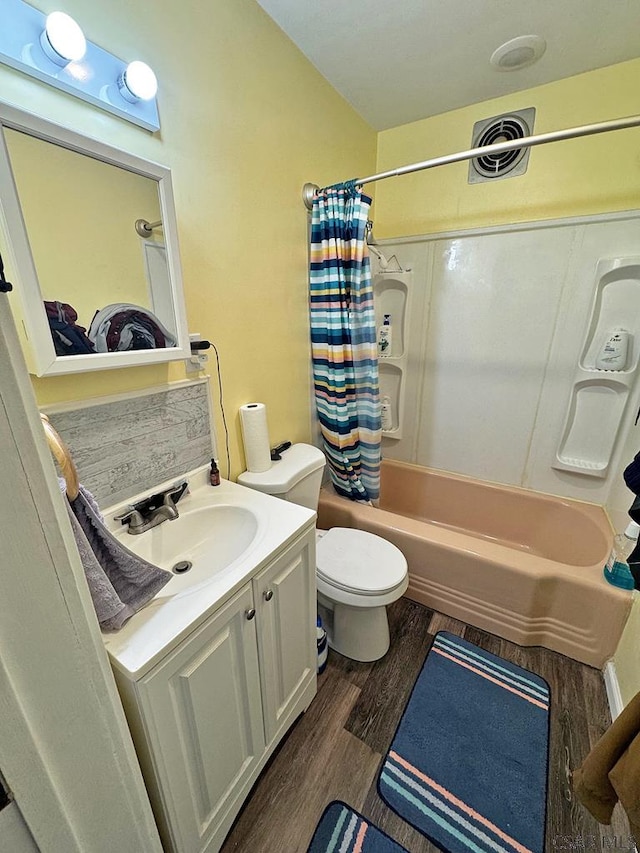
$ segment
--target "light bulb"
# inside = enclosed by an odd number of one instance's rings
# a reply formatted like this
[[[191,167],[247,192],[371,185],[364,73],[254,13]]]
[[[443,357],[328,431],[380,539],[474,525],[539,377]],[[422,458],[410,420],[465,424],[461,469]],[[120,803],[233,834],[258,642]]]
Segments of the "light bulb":
[[[152,100],[156,95],[158,86],[156,77],[152,69],[146,63],[136,60],[129,63],[118,82],[121,95],[129,102],[134,103],[139,100]]]
[[[46,56],[59,66],[66,66],[69,62],[81,60],[84,56],[86,51],[86,40],[82,30],[75,20],[65,13],[56,11],[46,17],[45,28],[40,37],[40,42]]]

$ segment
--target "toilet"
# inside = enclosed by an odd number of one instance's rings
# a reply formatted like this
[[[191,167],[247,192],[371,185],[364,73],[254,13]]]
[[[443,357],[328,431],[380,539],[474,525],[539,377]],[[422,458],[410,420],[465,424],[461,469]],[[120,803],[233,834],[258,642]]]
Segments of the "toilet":
[[[339,527],[316,532],[316,575],[319,611],[325,623],[330,647],[346,657],[359,661],[374,661],[384,656],[390,644],[386,606],[401,597],[408,587],[408,571],[406,559],[397,547],[378,536],[361,530]],[[237,478],[241,485],[290,501],[317,511],[320,489],[326,460],[324,454],[315,446],[294,443],[268,471],[260,473],[245,472]]]

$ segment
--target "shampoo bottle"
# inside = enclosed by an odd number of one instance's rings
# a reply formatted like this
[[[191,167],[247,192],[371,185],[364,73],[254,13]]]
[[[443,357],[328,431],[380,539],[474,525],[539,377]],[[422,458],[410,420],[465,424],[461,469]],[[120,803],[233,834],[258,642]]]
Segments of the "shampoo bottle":
[[[620,327],[614,327],[609,334],[596,358],[595,365],[596,369],[612,371],[623,371],[626,367],[628,355],[630,332]]]
[[[384,431],[389,431],[393,429],[393,422],[391,404],[390,398],[387,396],[383,396],[381,403],[381,429]]]
[[[384,314],[383,323],[379,328],[378,337],[378,357],[388,357],[391,353],[392,339],[391,314]]]

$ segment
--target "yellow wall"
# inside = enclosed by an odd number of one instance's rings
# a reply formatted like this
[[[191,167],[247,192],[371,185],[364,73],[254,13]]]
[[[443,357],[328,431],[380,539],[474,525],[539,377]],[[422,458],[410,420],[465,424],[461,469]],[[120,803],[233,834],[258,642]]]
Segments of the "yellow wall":
[[[189,327],[216,342],[220,353],[225,403],[231,430],[232,477],[243,468],[237,407],[253,399],[267,403],[271,440],[309,440],[309,356],[307,306],[307,218],[300,196],[303,182],[330,183],[375,168],[376,133],[332,89],[253,0],[160,2],[153,6],[121,0],[100,4],[84,0],[65,0],[62,8],[78,20],[88,38],[121,57],[143,59],[153,67],[159,80],[160,133],[154,135],[4,67],[0,68],[0,88],[5,101],[172,168]],[[185,377],[183,363],[33,380],[40,404],[134,390]],[[59,7],[51,0],[39,0],[34,4],[45,13]],[[217,380],[211,380],[214,403],[217,399]],[[216,427],[221,446],[223,435],[219,416]],[[215,361],[210,357],[210,371],[215,375]]]
[[[475,185],[467,184],[468,162],[457,163],[376,183],[376,236],[380,238],[423,234],[491,225],[640,208],[640,127],[587,138],[560,142],[531,149],[528,171],[522,176]],[[633,60],[381,132],[378,137],[378,172],[470,148],[474,122],[520,108],[536,107],[534,133],[542,133],[639,113],[640,60]]]

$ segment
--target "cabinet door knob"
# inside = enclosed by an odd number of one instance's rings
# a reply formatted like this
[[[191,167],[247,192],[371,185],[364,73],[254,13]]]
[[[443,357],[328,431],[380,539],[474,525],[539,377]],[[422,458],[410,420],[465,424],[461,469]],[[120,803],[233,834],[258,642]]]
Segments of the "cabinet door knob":
[[[270,601],[273,597],[273,590],[269,589],[264,592],[264,598],[266,601]]]
[[[255,616],[256,612],[254,608],[250,608],[245,611],[245,613],[247,620],[252,620]]]

